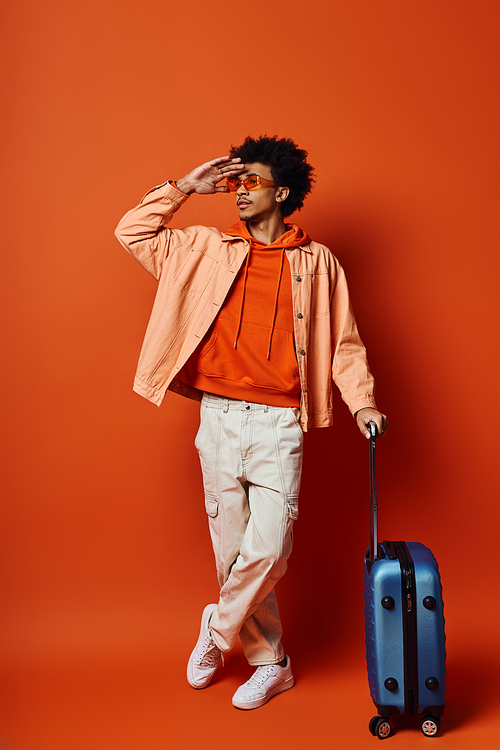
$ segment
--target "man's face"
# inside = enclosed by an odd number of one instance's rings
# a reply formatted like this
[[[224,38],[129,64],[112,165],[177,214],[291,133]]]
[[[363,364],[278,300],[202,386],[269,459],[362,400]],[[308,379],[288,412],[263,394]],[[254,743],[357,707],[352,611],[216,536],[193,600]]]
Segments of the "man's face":
[[[280,201],[276,199],[280,192],[279,186],[260,186],[256,189],[252,190],[248,190],[241,184],[236,193],[236,201],[240,220],[247,221],[258,221],[269,219],[274,213],[279,212],[281,215],[280,205]],[[257,162],[245,164],[245,170],[237,176],[242,180],[246,177],[253,175],[257,175],[269,180],[273,180],[270,167],[261,163]]]

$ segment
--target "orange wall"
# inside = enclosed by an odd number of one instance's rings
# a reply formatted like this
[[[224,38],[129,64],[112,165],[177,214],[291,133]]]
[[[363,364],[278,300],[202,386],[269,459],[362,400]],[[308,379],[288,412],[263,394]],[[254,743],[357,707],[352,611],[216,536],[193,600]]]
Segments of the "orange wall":
[[[180,176],[200,162],[222,154],[249,134],[289,135],[307,150],[317,173],[317,185],[297,219],[314,238],[330,246],[346,268],[358,321],[377,378],[379,407],[390,416],[390,430],[379,447],[380,535],[425,541],[439,558],[445,583],[450,660],[479,643],[485,654],[497,638],[498,605],[484,571],[495,566],[499,515],[496,398],[498,383],[498,131],[498,4],[488,0],[363,1],[218,3],[94,0],[85,3],[28,1],[5,11],[2,53],[6,78],[3,119],[3,376],[2,480],[5,490],[0,535],[2,651],[4,662],[143,648],[161,641],[165,621],[177,644],[215,589],[215,574],[200,494],[201,480],[192,442],[197,425],[197,405],[170,394],[159,410],[131,392],[134,370],[156,285],[121,248],[112,235],[117,221],[153,184]],[[284,622],[290,624],[288,643],[316,658],[307,634],[320,617],[319,636],[328,637],[328,615],[336,613],[336,636],[343,649],[362,650],[361,566],[368,534],[367,447],[339,399],[335,428],[308,435],[301,512],[289,574],[280,586]],[[198,221],[225,228],[236,219],[233,196],[193,197],[177,216],[177,227]],[[464,605],[464,596],[489,603],[488,614]],[[347,608],[337,615],[339,592]]]

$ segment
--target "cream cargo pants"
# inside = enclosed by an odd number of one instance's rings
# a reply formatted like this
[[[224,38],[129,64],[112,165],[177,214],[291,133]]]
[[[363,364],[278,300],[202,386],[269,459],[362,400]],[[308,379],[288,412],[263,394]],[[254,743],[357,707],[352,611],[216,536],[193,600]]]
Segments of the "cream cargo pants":
[[[285,572],[292,545],[292,525],[298,514],[298,498],[302,465],[303,433],[298,421],[299,409],[269,406],[206,394],[202,398],[200,427],[195,442],[200,458],[204,483],[205,499],[220,588],[220,599],[210,621],[211,636],[222,651],[231,650],[239,634],[248,662],[253,665],[278,663],[284,656],[281,640],[282,631],[274,586]]]

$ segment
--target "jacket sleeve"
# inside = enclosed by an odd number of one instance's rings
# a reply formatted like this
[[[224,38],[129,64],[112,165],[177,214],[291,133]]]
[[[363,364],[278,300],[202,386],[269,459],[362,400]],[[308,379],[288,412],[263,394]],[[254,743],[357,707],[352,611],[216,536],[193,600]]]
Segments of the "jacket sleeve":
[[[331,300],[332,364],[332,378],[339,389],[342,397],[353,415],[362,408],[369,407],[377,409],[374,396],[375,384],[367,359],[366,350],[359,335],[351,304],[345,275],[342,268],[335,259],[336,272]]]
[[[185,238],[182,230],[171,230],[166,227],[173,215],[189,197],[168,182],[151,189],[136,207],[127,212],[120,221],[115,231],[115,235],[124,248],[156,279],[160,278],[164,262],[170,253],[177,247],[183,244]]]

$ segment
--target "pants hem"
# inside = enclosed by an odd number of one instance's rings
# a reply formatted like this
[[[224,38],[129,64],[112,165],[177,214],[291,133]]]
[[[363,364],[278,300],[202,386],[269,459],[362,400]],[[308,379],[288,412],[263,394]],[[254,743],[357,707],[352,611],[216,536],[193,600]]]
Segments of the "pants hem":
[[[260,666],[273,665],[278,664],[282,661],[285,656],[284,652],[281,656],[272,661],[267,660],[257,661],[248,661],[249,665],[257,667]]]

